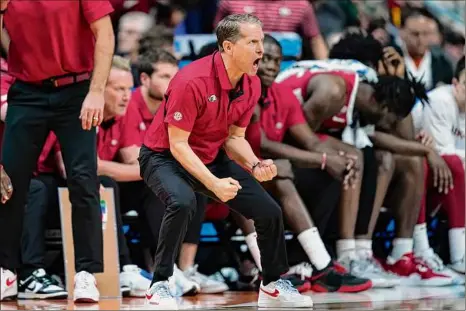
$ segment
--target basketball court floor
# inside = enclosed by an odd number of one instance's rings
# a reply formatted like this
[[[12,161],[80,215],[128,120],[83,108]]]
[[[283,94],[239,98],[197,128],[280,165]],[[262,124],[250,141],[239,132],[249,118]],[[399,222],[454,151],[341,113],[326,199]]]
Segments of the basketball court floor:
[[[314,303],[314,310],[465,310],[465,287],[451,287],[429,288],[401,287],[383,290],[372,290],[356,294],[322,293],[306,293],[313,297]],[[71,301],[62,300],[52,301],[43,301],[21,300],[13,302],[0,303],[0,310],[157,310],[157,308],[145,305],[142,298],[126,298],[122,299],[103,299],[97,304],[75,304]],[[218,310],[223,309],[246,310],[257,310],[256,300],[258,295],[253,292],[229,292],[218,295],[200,295],[196,297],[184,298],[179,298],[179,310]]]

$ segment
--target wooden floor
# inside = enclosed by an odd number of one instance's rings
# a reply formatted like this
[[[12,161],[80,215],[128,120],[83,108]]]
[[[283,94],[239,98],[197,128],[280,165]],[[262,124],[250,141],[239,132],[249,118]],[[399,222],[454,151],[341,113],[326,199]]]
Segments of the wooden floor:
[[[312,296],[315,305],[313,310],[465,310],[465,287],[424,288],[399,287],[391,290],[372,290],[358,294],[320,293],[305,293]],[[117,299],[103,299],[97,304],[75,304],[70,301],[43,301],[21,300],[13,302],[0,303],[0,310],[139,310],[156,309],[144,305],[144,299],[136,298],[126,298],[121,300]],[[229,292],[224,294],[214,295],[200,295],[189,298],[180,298],[179,303],[180,309],[191,310],[212,310],[230,308],[237,310],[257,310],[256,304],[257,294],[253,292]]]

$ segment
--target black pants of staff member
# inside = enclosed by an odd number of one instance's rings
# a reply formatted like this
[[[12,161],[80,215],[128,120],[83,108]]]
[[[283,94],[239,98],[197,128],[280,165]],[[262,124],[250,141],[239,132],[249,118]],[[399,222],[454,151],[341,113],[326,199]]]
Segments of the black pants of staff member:
[[[17,81],[11,87],[8,94],[8,108],[2,153],[3,166],[13,182],[14,190],[12,197],[7,203],[0,206],[0,267],[12,270],[20,268],[20,248],[23,224],[24,207],[28,193],[31,176],[48,133],[54,131],[60,142],[68,178],[68,185],[73,210],[72,215],[73,234],[75,246],[75,270],[95,273],[103,271],[102,229],[97,177],[96,134],[95,128],[89,131],[83,131],[79,117],[81,108],[89,88],[89,80],[57,88],[51,85],[35,85]]]
[[[144,247],[148,247],[151,251],[151,255],[155,256],[162,222],[166,207],[150,188],[142,181],[118,183],[120,189],[121,209],[123,213],[133,210],[137,211],[139,216],[139,222],[141,230],[141,235]],[[205,207],[207,204],[207,198],[200,194],[196,193],[197,209],[189,226],[183,242],[193,244],[198,244],[200,239],[200,232],[205,213]]]
[[[187,230],[188,226],[192,219],[197,205],[195,192],[202,193],[212,198],[216,198],[214,194],[206,189],[204,185],[187,172],[175,158],[168,152],[157,153],[143,146],[140,153],[141,174],[144,180],[165,205],[166,209],[162,223],[155,260],[155,266],[154,281],[167,280],[173,273],[173,265]],[[228,158],[224,152],[220,152],[217,158],[207,166],[212,173],[219,178],[231,177],[239,182],[242,187],[235,198],[227,202],[229,207],[249,219],[253,218],[258,236],[258,242],[261,253],[264,282],[268,283],[277,280],[281,274],[287,271],[288,266],[281,208],[253,177],[236,163]]]
[[[42,174],[32,180],[24,219],[24,223],[22,243],[22,264],[20,276],[22,279],[26,278],[35,270],[39,268],[45,268],[45,253],[46,253],[44,236],[47,216],[49,211],[55,211],[59,212],[58,187],[66,187],[66,181],[54,174]],[[118,185],[112,178],[105,176],[99,176],[100,183],[106,188],[113,188],[115,200],[115,215],[117,230],[119,258],[120,262],[120,268],[131,263],[129,251],[122,229],[122,220],[120,210]]]

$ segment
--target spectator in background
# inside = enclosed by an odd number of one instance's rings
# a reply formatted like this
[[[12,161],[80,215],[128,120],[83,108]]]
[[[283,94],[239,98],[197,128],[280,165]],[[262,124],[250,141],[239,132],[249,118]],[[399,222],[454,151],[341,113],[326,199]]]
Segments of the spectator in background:
[[[295,32],[301,35],[306,42],[302,42],[305,48],[309,42],[312,54],[315,59],[326,59],[328,56],[328,50],[325,41],[320,32],[319,27],[312,4],[306,0],[287,1],[285,0],[220,0],[216,17],[215,16],[214,27],[218,24],[220,20],[228,15],[238,13],[248,13],[257,16],[263,23],[263,29],[267,32]],[[309,58],[310,54],[303,57]]]
[[[402,48],[407,69],[412,75],[423,82],[428,90],[437,86],[441,83],[450,83],[453,77],[453,72],[452,65],[441,51],[432,51],[431,44],[436,41],[436,35],[432,33],[432,22],[435,22],[430,13],[425,10],[419,9],[412,9],[405,12],[401,22],[401,30],[400,34],[402,41]]]
[[[138,55],[139,41],[145,32],[147,32],[152,26],[154,21],[152,17],[148,14],[141,12],[129,12],[122,16],[119,22],[117,41],[117,46],[116,53],[122,56],[128,57],[132,61],[136,61]]]
[[[369,35],[370,34],[377,40],[381,43],[381,45],[385,47],[386,46],[391,45],[392,41],[392,39],[389,33],[386,28],[387,24],[387,21],[383,18],[377,18],[370,21],[367,31]]]
[[[443,48],[446,55],[452,63],[457,63],[460,59],[466,57],[464,56],[465,46],[465,37],[464,35],[454,31],[452,29],[446,28],[444,32],[444,44]]]

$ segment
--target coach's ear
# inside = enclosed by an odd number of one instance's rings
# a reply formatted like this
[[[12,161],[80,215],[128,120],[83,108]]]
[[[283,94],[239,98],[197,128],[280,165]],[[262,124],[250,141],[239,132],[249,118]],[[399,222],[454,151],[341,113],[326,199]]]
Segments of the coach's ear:
[[[222,45],[223,49],[226,54],[231,55],[232,53],[233,47],[233,43],[231,41],[225,40]]]

